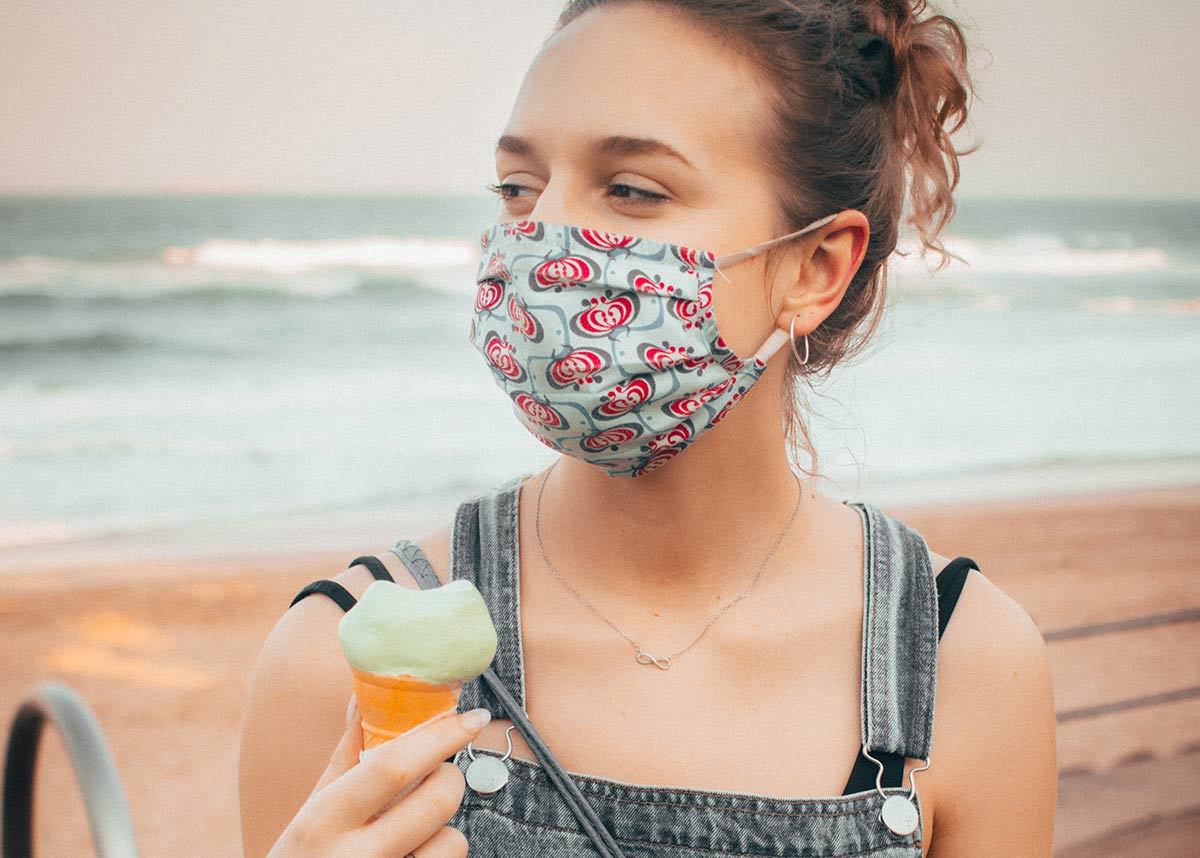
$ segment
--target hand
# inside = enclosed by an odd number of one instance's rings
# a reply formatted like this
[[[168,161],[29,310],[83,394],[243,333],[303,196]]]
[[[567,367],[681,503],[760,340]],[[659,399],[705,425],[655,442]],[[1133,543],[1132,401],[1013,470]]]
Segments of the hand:
[[[464,858],[469,846],[463,833],[445,824],[456,812],[463,799],[464,777],[456,765],[445,761],[478,735],[490,718],[486,709],[440,716],[363,754],[361,721],[352,698],[345,731],[312,793],[272,848],[267,858],[329,858],[352,855],[364,858],[399,858],[413,853],[417,858]],[[480,712],[487,717],[472,725],[470,716]]]

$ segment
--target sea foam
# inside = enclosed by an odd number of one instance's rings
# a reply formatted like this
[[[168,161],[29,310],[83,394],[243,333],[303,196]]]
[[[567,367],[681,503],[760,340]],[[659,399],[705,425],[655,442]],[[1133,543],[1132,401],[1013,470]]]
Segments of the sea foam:
[[[168,264],[206,268],[247,270],[271,273],[292,274],[328,268],[353,268],[419,270],[440,269],[474,264],[479,256],[476,245],[470,241],[442,238],[365,236],[350,239],[304,242],[293,241],[213,239],[191,247],[171,246],[162,251],[162,260]]]
[[[985,275],[1002,274],[1040,275],[1066,277],[1091,277],[1125,273],[1162,272],[1172,268],[1172,260],[1168,253],[1157,247],[1099,247],[1087,248],[1071,246],[1060,237],[1043,233],[1027,233],[990,240],[983,240],[954,235],[946,236],[944,242],[945,249],[960,259],[951,259],[944,273]],[[892,271],[901,275],[928,275],[928,269],[937,262],[937,254],[929,253],[925,262],[920,260],[918,243],[910,237],[902,241],[889,264]]]

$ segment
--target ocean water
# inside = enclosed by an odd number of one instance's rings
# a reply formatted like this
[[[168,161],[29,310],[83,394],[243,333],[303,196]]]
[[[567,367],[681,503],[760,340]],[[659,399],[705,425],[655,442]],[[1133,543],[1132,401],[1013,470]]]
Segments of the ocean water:
[[[520,472],[536,471],[554,456],[521,428],[466,336],[479,232],[495,218],[495,201],[479,197],[296,196],[0,196],[0,569],[66,549],[95,552],[186,546],[188,550],[335,546],[381,551],[398,538],[447,521],[457,501]],[[890,503],[969,500],[1200,482],[1200,404],[1195,377],[1200,350],[1200,203],[963,199],[944,240],[963,261],[931,275],[913,255],[895,258],[887,314],[865,355],[835,371],[808,396],[810,426],[821,457],[820,487],[834,496]]]

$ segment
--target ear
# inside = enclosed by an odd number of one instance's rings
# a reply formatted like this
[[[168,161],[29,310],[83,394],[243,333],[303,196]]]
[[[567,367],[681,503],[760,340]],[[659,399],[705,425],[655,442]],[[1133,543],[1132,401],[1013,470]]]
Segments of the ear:
[[[801,258],[799,269],[787,287],[776,323],[777,328],[788,330],[794,316],[798,315],[794,329],[797,335],[813,331],[835,310],[864,259],[869,237],[869,222],[860,211],[851,209],[840,212],[834,220],[814,233],[804,245],[808,252]]]

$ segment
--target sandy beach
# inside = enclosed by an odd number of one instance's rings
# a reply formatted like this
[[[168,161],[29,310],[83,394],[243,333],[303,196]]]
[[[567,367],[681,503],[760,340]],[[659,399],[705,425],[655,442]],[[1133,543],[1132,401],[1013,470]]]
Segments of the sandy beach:
[[[1026,609],[1047,637],[1055,672],[1060,778],[1056,855],[1192,855],[1200,832],[1200,619],[1200,579],[1194,564],[1200,553],[1200,486],[955,505],[887,508],[924,534],[933,550],[946,556],[966,555]],[[271,627],[300,586],[341,570],[354,555],[386,548],[387,541],[330,553],[84,563],[27,573],[8,572],[0,580],[0,625],[6,641],[0,653],[0,690],[6,726],[22,693],[42,678],[64,681],[85,696],[105,730],[129,797],[141,853],[156,858],[233,858],[240,855],[236,771],[239,724],[253,659]],[[45,740],[36,793],[38,849],[45,854],[68,854],[88,849],[87,821],[61,746],[52,734]]]

